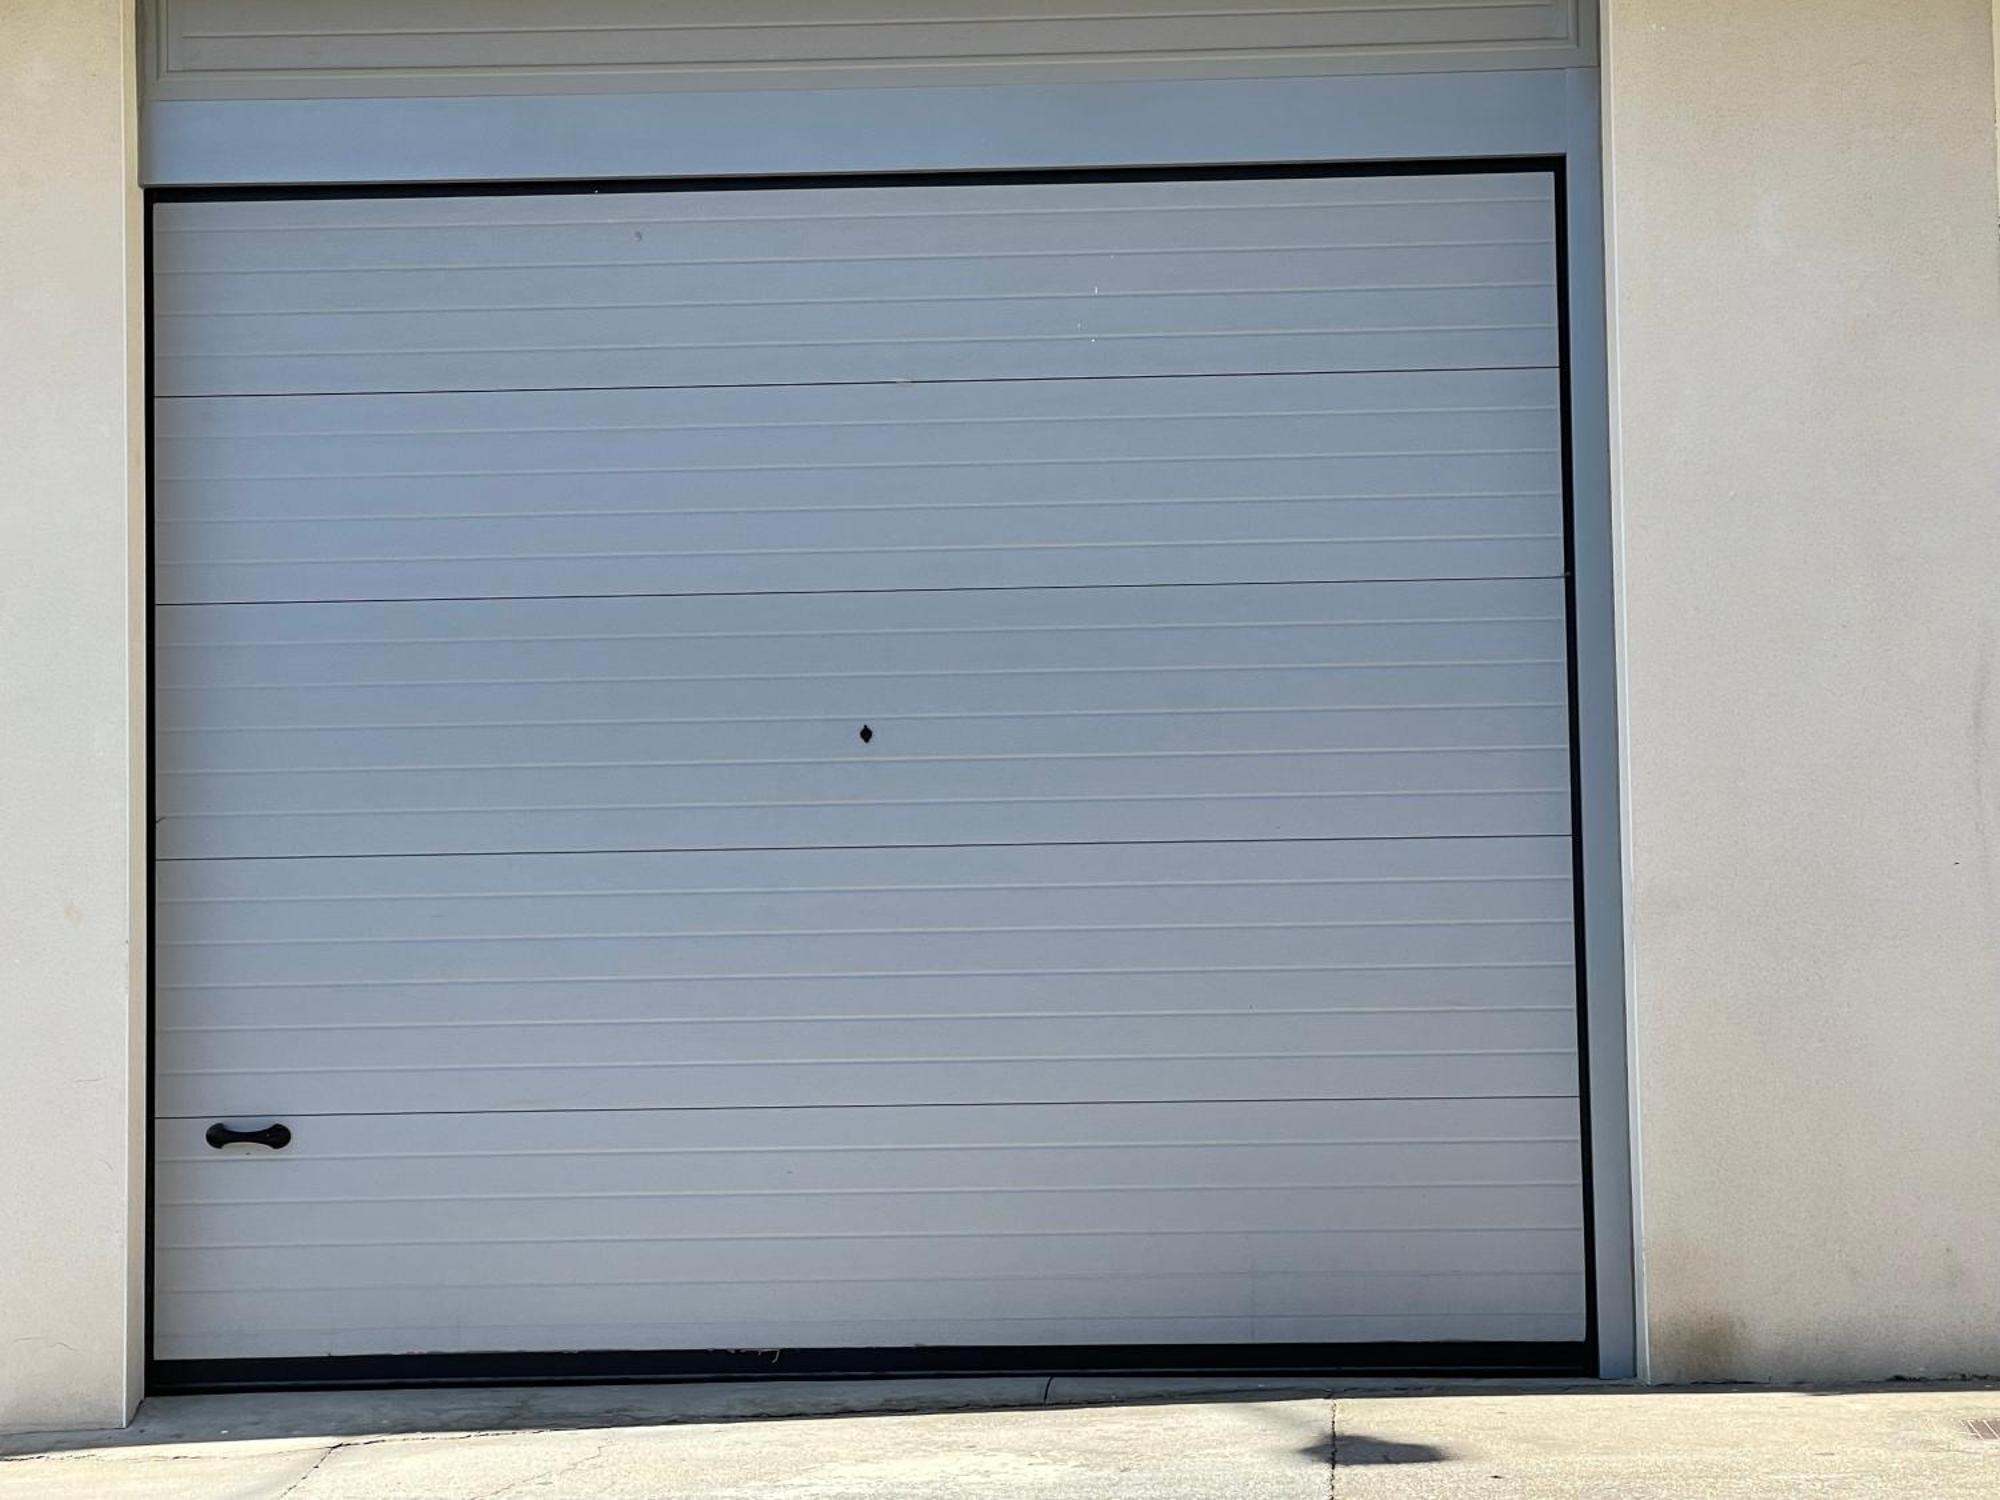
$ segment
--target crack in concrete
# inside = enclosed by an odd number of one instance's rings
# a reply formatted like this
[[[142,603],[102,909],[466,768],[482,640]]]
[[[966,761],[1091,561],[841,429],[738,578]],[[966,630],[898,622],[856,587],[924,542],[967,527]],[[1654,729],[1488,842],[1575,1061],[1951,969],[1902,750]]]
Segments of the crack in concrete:
[[[309,1467],[275,1496],[272,1500],[283,1500],[295,1492],[320,1469],[332,1455],[348,1444],[342,1442],[336,1442],[322,1451]]]
[[[108,1447],[97,1449],[51,1451],[0,1455],[0,1465],[39,1463],[130,1461],[136,1458],[148,1463],[164,1463],[208,1460],[229,1455],[205,1452],[185,1452],[150,1454],[131,1449]]]
[[[210,1461],[245,1456],[236,1451],[195,1451],[151,1452],[144,1444],[121,1444],[114,1441],[98,1447],[9,1454],[0,1454],[0,1465],[33,1463],[74,1464],[117,1462],[169,1463]],[[332,1439],[326,1453],[343,1448],[362,1448],[399,1443],[421,1444],[462,1441],[478,1437],[505,1437],[526,1434],[542,1434],[581,1429],[529,1426],[509,1427],[505,1426],[457,1431],[424,1431],[372,1434],[360,1437]],[[261,1436],[180,1438],[167,1440],[180,1447],[192,1448],[197,1444],[214,1442],[229,1448],[255,1449],[262,1445],[298,1442],[302,1451],[311,1449],[313,1442],[307,1434]]]
[[[554,1465],[540,1472],[506,1483],[474,1500],[495,1500],[530,1484],[541,1484],[580,1469],[602,1458],[610,1445],[607,1439],[598,1443],[591,1452],[579,1458]]]

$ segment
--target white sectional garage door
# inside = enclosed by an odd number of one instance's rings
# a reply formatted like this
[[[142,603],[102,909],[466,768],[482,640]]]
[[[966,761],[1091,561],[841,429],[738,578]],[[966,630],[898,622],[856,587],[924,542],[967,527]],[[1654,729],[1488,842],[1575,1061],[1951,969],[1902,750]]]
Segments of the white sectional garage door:
[[[1465,171],[166,201],[155,209],[156,1353],[165,1360],[508,1351],[1300,1344],[1568,1345],[1585,1336],[1556,212],[1549,175]],[[205,1143],[215,1123],[291,1130],[285,1149]]]

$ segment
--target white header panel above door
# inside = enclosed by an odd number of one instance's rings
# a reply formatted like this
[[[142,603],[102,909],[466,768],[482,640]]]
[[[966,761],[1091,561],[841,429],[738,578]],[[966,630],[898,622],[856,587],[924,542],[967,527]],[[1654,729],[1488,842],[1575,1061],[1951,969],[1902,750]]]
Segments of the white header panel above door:
[[[149,78],[153,100],[284,99],[916,86],[1135,79],[1253,77],[1365,72],[1420,72],[1587,66],[1595,61],[1594,0],[1061,0],[564,0],[156,0]]]

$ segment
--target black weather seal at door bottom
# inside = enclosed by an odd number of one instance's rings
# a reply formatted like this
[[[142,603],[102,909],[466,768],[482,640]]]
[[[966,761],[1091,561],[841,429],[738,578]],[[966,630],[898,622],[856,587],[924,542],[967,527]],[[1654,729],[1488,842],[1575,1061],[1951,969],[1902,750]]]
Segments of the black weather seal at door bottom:
[[[650,1383],[784,1379],[874,1379],[898,1377],[1099,1375],[1104,1376],[1304,1376],[1329,1379],[1395,1377],[1594,1377],[1587,1343],[1507,1342],[977,1347],[672,1351],[593,1351],[319,1356],[155,1361],[150,1394],[203,1394],[276,1390]]]

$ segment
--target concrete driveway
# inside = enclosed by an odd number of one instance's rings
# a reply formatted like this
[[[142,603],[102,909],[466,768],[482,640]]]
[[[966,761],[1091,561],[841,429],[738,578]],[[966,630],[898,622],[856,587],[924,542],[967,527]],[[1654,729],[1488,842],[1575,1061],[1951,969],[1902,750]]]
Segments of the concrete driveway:
[[[778,1500],[1054,1500],[1398,1500],[1747,1497],[2000,1497],[2000,1388],[1962,1384],[1833,1392],[1709,1389],[1669,1392],[1612,1387],[1314,1386],[1057,1378],[195,1397],[152,1400],[124,1433],[0,1437],[0,1500],[613,1500],[774,1497]]]

